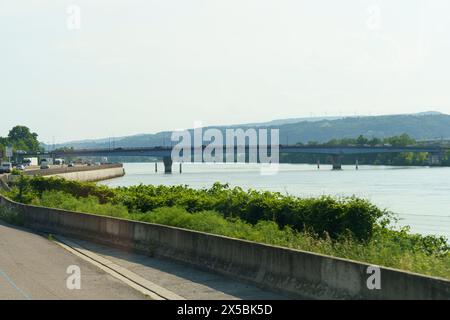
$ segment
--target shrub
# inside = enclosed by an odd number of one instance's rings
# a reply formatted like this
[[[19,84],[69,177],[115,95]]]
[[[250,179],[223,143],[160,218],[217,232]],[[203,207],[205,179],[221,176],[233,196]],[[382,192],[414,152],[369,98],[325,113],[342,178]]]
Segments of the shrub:
[[[9,207],[4,205],[0,205],[0,220],[2,220],[8,223],[21,226],[24,224],[23,217],[17,212],[13,209]]]
[[[16,200],[28,203],[36,194],[41,198],[46,191],[60,191],[71,195],[76,198],[83,198],[96,197],[100,204],[111,204],[125,206],[129,212],[139,212],[143,213],[163,207],[170,207],[174,206],[183,208],[189,212],[216,211],[224,217],[231,217],[238,218],[251,224],[256,224],[261,221],[273,221],[281,228],[288,226],[297,231],[306,231],[335,239],[344,234],[349,233],[359,241],[371,239],[378,220],[388,218],[388,212],[378,208],[366,200],[355,198],[344,198],[338,199],[330,197],[308,198],[304,199],[291,196],[286,196],[276,192],[250,190],[245,191],[238,187],[232,188],[225,184],[216,183],[210,188],[197,190],[184,186],[163,186],[141,185],[114,189],[89,183],[70,181],[60,178],[45,178],[37,176],[16,182],[16,188],[11,195]]]
[[[326,233],[333,239],[338,238],[340,234],[351,232],[357,239],[364,240],[370,239],[376,224],[378,220],[389,215],[386,211],[379,209],[366,200],[355,198],[349,198],[337,199],[330,197],[311,198],[305,199],[289,196],[285,196],[275,192],[249,190],[245,191],[238,187],[234,188],[216,183],[211,188],[197,190],[191,189],[186,186],[146,186],[142,185],[116,189],[115,203],[124,204],[131,211],[147,212],[156,208],[176,206],[183,208],[190,212],[195,212],[207,210],[214,210],[226,217],[237,217],[254,225],[262,220],[276,222],[280,228],[288,225],[297,231],[308,231],[322,235]]]
[[[216,202],[210,199],[217,190],[208,189],[197,195],[194,207],[201,206],[209,207],[213,204],[221,203],[223,212],[208,210],[193,211],[192,205],[187,208],[174,206],[170,207],[162,206],[163,202],[178,203],[174,193],[164,194],[165,188],[157,187],[145,195],[151,200],[151,206],[155,208],[146,212],[135,210],[129,210],[125,204],[101,203],[97,196],[76,197],[66,192],[45,190],[39,195],[35,192],[32,204],[75,211],[92,213],[178,227],[291,248],[314,252],[432,275],[450,278],[450,249],[444,237],[425,236],[410,234],[408,228],[397,230],[388,229],[384,224],[375,223],[370,239],[361,240],[345,227],[348,220],[339,218],[342,213],[348,211],[344,216],[351,221],[367,215],[375,220],[379,211],[371,214],[370,210],[374,210],[369,203],[355,198],[339,201],[329,197],[300,201],[293,198],[288,200],[281,198],[274,200],[273,195],[266,194],[263,202],[260,197],[251,206],[258,213],[258,208],[267,206],[267,201],[274,201],[280,213],[287,208],[292,212],[297,212],[299,221],[309,221],[324,229],[332,227],[333,221],[342,221],[342,225],[333,228],[319,237],[315,232],[310,232],[305,228],[299,231],[285,223],[282,227],[279,222],[271,220],[262,220],[251,223],[229,213],[236,203],[242,203],[246,196],[239,190],[230,190],[238,194],[237,200],[231,197],[227,207],[224,202]],[[12,221],[20,217],[0,205],[0,217]],[[128,197],[131,202],[139,198],[139,193],[133,195],[127,192],[117,197],[114,201]],[[332,217],[322,216],[326,222],[316,221],[322,210],[333,213]],[[185,191],[189,194],[193,190],[178,187],[171,190]],[[329,235],[333,233],[340,234],[334,239]],[[362,228],[353,230],[368,230],[362,223]],[[279,220],[288,218],[280,214]],[[238,211],[240,215],[247,210]]]
[[[103,204],[99,202],[98,197],[90,196],[83,198],[77,198],[71,195],[61,191],[44,191],[39,198],[35,198],[31,203],[35,205],[56,208],[66,210],[105,215],[122,218],[128,218],[129,216],[127,208],[121,205],[115,205],[108,203]]]

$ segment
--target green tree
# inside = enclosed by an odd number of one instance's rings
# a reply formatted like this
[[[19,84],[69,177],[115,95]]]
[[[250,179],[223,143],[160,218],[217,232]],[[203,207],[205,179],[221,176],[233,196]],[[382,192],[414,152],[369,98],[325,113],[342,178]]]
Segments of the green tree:
[[[373,138],[372,139],[368,141],[368,144],[371,146],[376,146],[382,144],[382,141],[378,138],[375,137]]]
[[[405,132],[404,134],[397,136],[395,136],[384,139],[385,143],[388,143],[394,146],[402,146],[415,145],[416,143],[416,141],[407,134]]]
[[[36,133],[32,133],[28,127],[22,126],[14,126],[9,132],[7,140],[7,143],[13,146],[15,150],[21,150],[34,152],[38,152],[40,149],[39,142],[37,139],[38,135]]]
[[[363,136],[364,135],[359,135],[357,139],[356,140],[356,144],[360,146],[368,144],[368,139]]]
[[[308,141],[307,145],[312,146],[317,146],[321,144],[317,141]]]

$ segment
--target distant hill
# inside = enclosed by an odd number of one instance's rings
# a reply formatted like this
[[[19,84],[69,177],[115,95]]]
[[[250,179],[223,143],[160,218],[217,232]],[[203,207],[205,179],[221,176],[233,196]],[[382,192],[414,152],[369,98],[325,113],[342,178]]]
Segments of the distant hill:
[[[279,119],[266,122],[257,123],[253,123],[243,124],[242,126],[250,127],[255,126],[253,127],[270,126],[278,126],[282,125],[287,124],[297,123],[306,121],[307,122],[315,122],[325,120],[333,120],[342,119],[346,117],[338,116],[328,116],[326,117],[309,117],[297,118]]]
[[[325,142],[335,138],[350,138],[360,136],[383,138],[406,133],[417,140],[437,139],[450,137],[450,115],[440,114],[414,114],[412,115],[396,115],[346,118],[335,120],[326,120],[315,122],[303,122],[291,124],[287,124],[280,127],[280,143],[290,142],[288,143],[300,142],[304,143],[311,141]]]
[[[301,118],[293,119],[276,120],[264,123],[245,124],[222,127],[215,127],[220,129],[241,127],[276,128],[280,129],[280,144],[306,143],[310,141],[325,142],[331,139],[352,138],[361,135],[382,138],[406,133],[417,140],[437,139],[450,137],[450,115],[443,114],[436,112],[424,112],[416,114],[350,117]],[[154,134],[143,134],[112,139],[101,139],[77,141],[55,145],[55,147],[92,148],[144,147],[161,146],[167,146],[171,145],[170,137],[172,132],[167,131]],[[43,145],[47,149],[52,149],[52,145]]]

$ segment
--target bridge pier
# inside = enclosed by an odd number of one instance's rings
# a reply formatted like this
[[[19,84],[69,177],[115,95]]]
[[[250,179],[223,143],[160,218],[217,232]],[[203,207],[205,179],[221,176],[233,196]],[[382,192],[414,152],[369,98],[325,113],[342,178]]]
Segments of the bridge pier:
[[[332,155],[332,170],[340,170],[342,169],[341,158],[341,157],[342,156],[334,154],[336,155]]]
[[[170,157],[163,157],[164,169],[164,173],[167,174],[171,174],[172,172],[172,158]]]
[[[441,151],[440,153],[428,153],[428,162],[429,166],[441,166],[442,164],[443,155]]]

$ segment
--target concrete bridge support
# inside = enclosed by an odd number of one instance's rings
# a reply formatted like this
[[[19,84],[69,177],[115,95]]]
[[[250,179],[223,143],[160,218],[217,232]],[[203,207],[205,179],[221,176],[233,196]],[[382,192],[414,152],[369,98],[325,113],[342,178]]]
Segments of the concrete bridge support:
[[[163,160],[164,166],[164,170],[165,174],[171,174],[172,172],[172,158],[170,157],[164,157]]]
[[[443,154],[441,153],[429,153],[428,156],[428,162],[430,166],[441,166],[442,164]]]
[[[341,170],[342,168],[341,160],[341,156],[339,155],[332,155],[332,169],[335,170]]]

